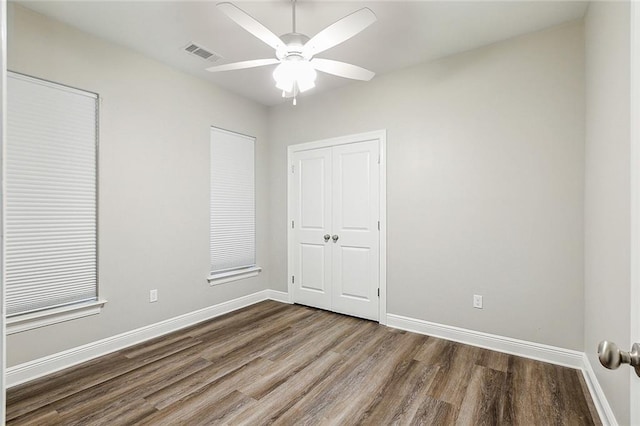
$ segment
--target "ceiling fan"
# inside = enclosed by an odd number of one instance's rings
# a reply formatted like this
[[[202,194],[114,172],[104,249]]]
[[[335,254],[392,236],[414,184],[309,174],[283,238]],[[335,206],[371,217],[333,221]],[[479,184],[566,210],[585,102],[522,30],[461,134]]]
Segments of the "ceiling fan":
[[[314,56],[347,40],[362,31],[377,20],[376,15],[368,8],[362,8],[346,16],[327,27],[311,38],[296,31],[295,0],[292,0],[292,32],[279,37],[241,9],[228,2],[217,3],[217,7],[231,19],[247,31],[270,46],[275,49],[275,58],[250,60],[211,67],[206,70],[213,72],[236,70],[278,64],[273,73],[277,88],[281,90],[283,97],[292,97],[295,106],[297,94],[315,87],[316,70],[346,78],[367,81],[374,77],[375,73],[355,65],[333,60],[317,58]]]

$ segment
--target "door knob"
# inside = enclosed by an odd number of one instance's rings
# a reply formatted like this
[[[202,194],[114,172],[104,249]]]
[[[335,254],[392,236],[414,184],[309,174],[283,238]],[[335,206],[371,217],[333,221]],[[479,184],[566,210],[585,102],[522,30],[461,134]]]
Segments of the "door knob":
[[[325,243],[328,242],[331,237],[330,234],[326,234],[325,233],[324,238]]]
[[[340,237],[336,234],[335,233],[332,237],[332,239],[334,242],[338,242],[337,241],[339,238]]]
[[[640,377],[640,344],[636,343],[633,344],[631,352],[621,351],[616,344],[605,340],[598,345],[598,356],[601,364],[608,369],[617,369],[622,364],[628,364],[634,368],[637,375]]]

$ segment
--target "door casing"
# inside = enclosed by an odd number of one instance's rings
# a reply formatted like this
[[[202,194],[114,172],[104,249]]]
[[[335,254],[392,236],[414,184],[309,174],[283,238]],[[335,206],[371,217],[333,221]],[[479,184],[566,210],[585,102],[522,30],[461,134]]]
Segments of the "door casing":
[[[296,152],[349,144],[367,140],[377,139],[379,143],[379,155],[380,159],[379,174],[379,210],[380,214],[379,271],[379,286],[380,290],[379,305],[379,324],[387,325],[387,315],[386,302],[387,298],[386,275],[386,151],[386,129],[374,131],[292,145],[288,146],[287,159],[287,235],[288,259],[288,301],[293,304],[293,287],[291,278],[293,274],[293,260],[292,256],[293,234],[291,225],[293,218],[292,192],[294,184],[292,177],[293,154]]]
[[[640,4],[633,0],[630,4],[630,73],[630,130],[631,192],[630,196],[631,204],[631,245],[630,249],[631,267],[630,298],[630,343],[640,342],[640,75]],[[635,373],[634,368],[628,368],[630,376],[630,424],[640,424],[640,400],[640,379]],[[622,350],[628,350],[631,348],[622,348]]]
[[[6,293],[4,283],[4,242],[4,221],[5,201],[3,195],[0,201],[0,221],[2,228],[2,232],[0,232],[0,424],[5,424],[6,412],[6,407],[4,401],[6,401],[6,328],[5,307]],[[7,2],[2,1],[0,5],[0,152],[2,152],[0,164],[0,176],[2,176],[2,188],[1,193],[5,194],[4,182],[6,182],[4,161],[5,161],[4,149],[6,138],[6,78],[7,68],[6,64],[7,56]]]

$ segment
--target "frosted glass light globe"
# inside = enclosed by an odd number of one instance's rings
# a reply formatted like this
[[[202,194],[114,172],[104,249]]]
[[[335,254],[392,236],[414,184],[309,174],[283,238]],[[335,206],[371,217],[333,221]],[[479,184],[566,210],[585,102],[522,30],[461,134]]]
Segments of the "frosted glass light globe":
[[[315,87],[315,81],[317,77],[317,73],[309,61],[299,58],[301,59],[286,59],[279,64],[274,71],[273,75],[277,88],[286,92],[291,92],[293,89],[294,83],[296,83],[299,91],[303,92],[312,88]]]

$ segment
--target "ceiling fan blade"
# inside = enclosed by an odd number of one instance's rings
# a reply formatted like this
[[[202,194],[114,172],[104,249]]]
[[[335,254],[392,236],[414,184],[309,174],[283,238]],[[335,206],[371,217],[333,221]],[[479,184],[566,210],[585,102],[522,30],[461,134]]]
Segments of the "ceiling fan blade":
[[[313,67],[317,70],[323,72],[351,79],[367,81],[371,80],[375,75],[375,73],[371,71],[358,66],[338,61],[330,60],[326,59],[314,58],[310,62]]]
[[[310,58],[315,55],[339,44],[359,33],[377,20],[376,15],[368,8],[363,8],[350,14],[327,27],[310,39],[305,45],[302,52],[303,56]]]
[[[217,7],[231,19],[250,33],[275,49],[284,44],[278,36],[245,12],[231,3],[227,2],[217,3]]]
[[[261,59],[245,61],[226,64],[207,68],[206,70],[212,72],[227,71],[258,67],[267,65],[276,64],[280,62],[278,59],[272,58],[274,59]]]

